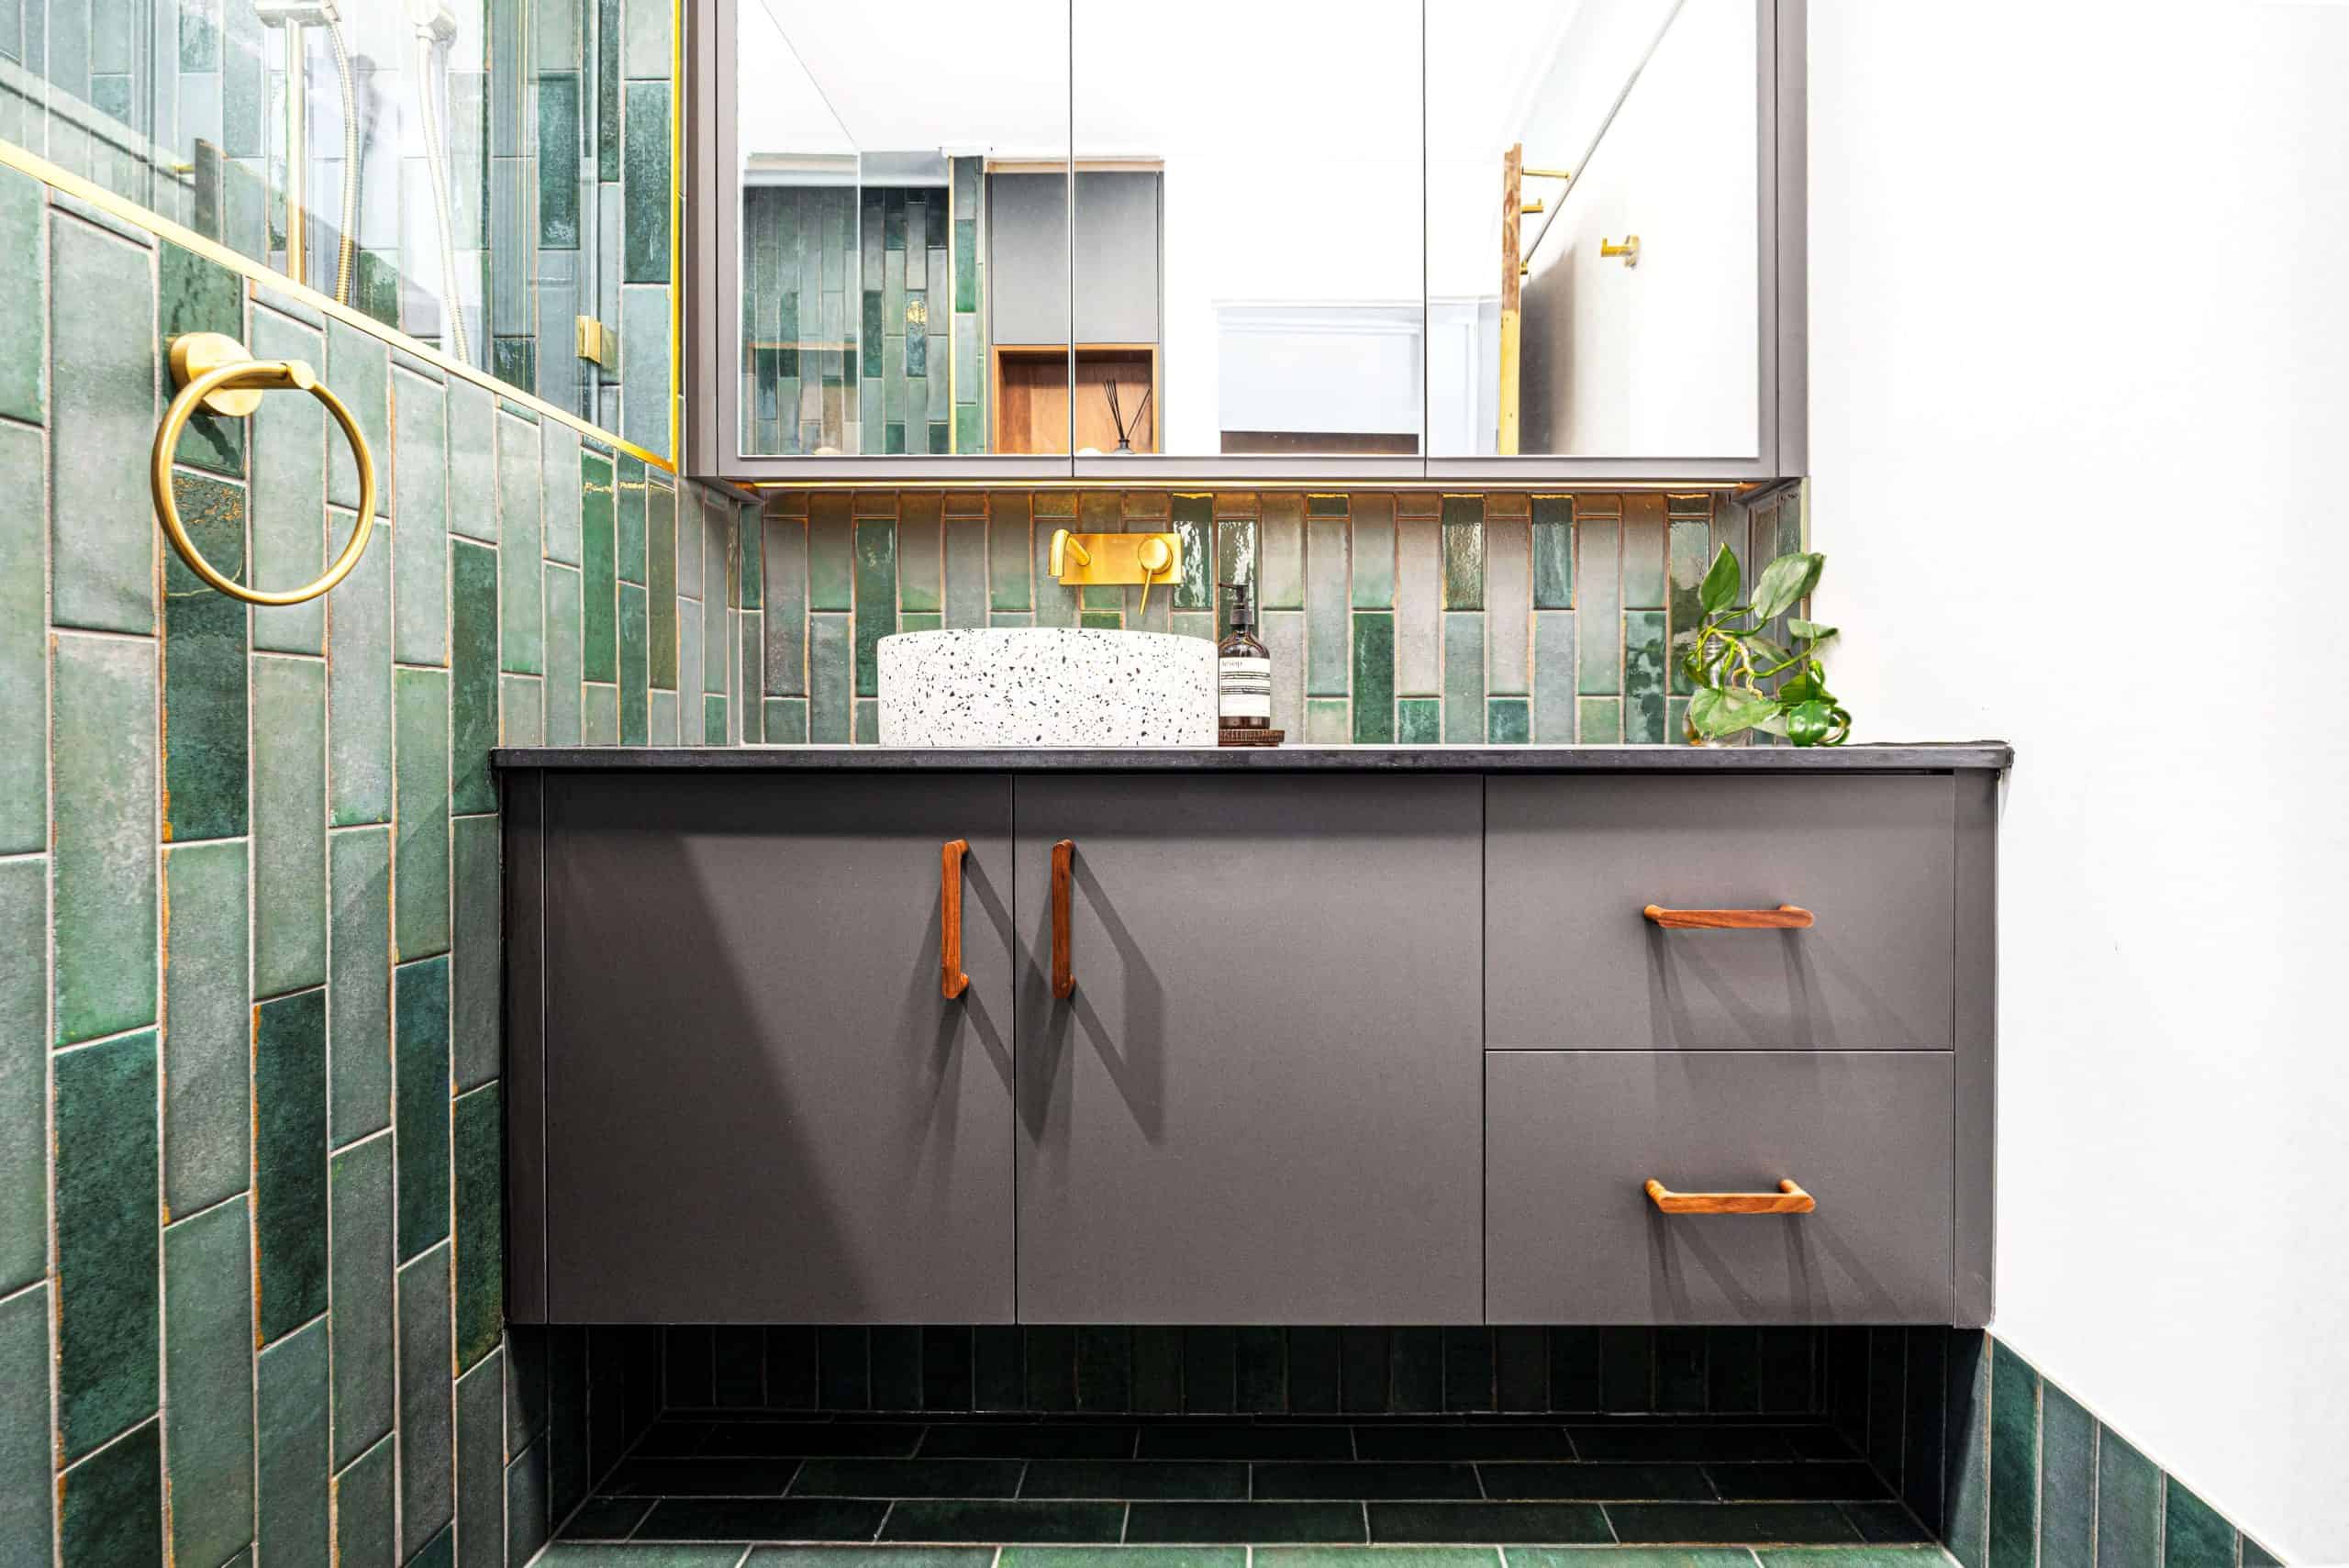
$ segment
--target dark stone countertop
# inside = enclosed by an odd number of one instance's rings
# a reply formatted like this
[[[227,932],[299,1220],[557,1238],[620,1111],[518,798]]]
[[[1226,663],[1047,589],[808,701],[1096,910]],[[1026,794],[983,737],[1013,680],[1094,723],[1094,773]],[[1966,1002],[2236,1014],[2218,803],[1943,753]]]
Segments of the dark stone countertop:
[[[495,749],[492,762],[501,770],[633,772],[1251,772],[1591,773],[1745,773],[2001,771],[2012,765],[2012,749],[2001,740],[1904,743],[1820,748],[1634,745],[1517,746],[1284,746],[1269,748],[886,748],[872,746],[617,747],[531,747]]]

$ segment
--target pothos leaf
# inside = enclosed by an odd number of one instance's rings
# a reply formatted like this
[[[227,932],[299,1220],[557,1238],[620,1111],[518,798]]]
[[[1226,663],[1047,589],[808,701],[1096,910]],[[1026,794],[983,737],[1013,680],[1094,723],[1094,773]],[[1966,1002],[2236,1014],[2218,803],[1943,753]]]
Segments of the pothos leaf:
[[[1723,545],[1699,585],[1698,595],[1701,607],[1709,617],[1720,617],[1736,602],[1742,584],[1742,577],[1737,559],[1727,545]]]
[[[1838,628],[1798,617],[1790,617],[1786,624],[1787,631],[1795,637],[1810,639],[1816,642],[1821,642],[1838,636]]]
[[[1751,611],[1759,622],[1766,622],[1783,614],[1811,592],[1823,570],[1824,555],[1814,552],[1793,552],[1777,558],[1765,568],[1756,584]]]

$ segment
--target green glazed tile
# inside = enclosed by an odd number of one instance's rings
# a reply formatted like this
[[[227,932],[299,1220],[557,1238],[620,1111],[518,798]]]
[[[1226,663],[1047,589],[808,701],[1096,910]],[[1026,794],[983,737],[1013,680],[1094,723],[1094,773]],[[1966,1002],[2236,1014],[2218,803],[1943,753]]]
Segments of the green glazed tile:
[[[1078,624],[1084,628],[1115,630],[1122,629],[1124,626],[1124,617],[1122,611],[1111,609],[1106,610],[1081,610]]]
[[[1308,743],[1317,745],[1340,745],[1349,743],[1352,728],[1352,704],[1346,697],[1332,698],[1310,698],[1307,700],[1305,739]]]
[[[395,973],[395,1134],[398,1148],[397,1246],[400,1259],[409,1260],[448,1236],[450,1062],[450,961],[445,956],[401,965]]]
[[[1214,589],[1214,526],[1211,494],[1174,494],[1170,503],[1170,529],[1179,538],[1180,571],[1173,591],[1172,608],[1175,611],[1213,609],[1218,596]]]
[[[1622,741],[1622,722],[1621,699],[1614,697],[1582,697],[1577,699],[1577,742],[1583,744],[1617,744]]]
[[[51,277],[72,280],[72,285],[50,289],[52,624],[147,634],[154,630],[154,561],[161,536],[152,519],[143,462],[128,460],[151,447],[160,414],[155,402],[159,356],[153,333],[154,284],[147,251],[86,224],[61,217],[51,222]]]
[[[1628,611],[1623,614],[1624,662],[1624,740],[1632,743],[1660,743],[1669,739],[1664,732],[1664,703],[1666,687],[1664,613],[1658,611]]]
[[[539,426],[540,486],[543,507],[544,559],[574,566],[580,564],[583,495],[582,476],[584,454],[577,431],[551,419]],[[642,542],[640,506],[636,534],[637,581],[641,579]]]
[[[702,597],[701,625],[705,694],[725,694],[730,687],[730,657],[733,648],[730,600],[733,589],[727,576],[732,555],[730,509],[711,508],[705,514],[705,581],[708,591]]]
[[[540,676],[523,674],[501,674],[498,679],[501,746],[525,747],[541,745],[544,740],[544,682]]]
[[[2240,1552],[2242,1568],[2282,1568],[2280,1559],[2246,1535],[2239,1537]]]
[[[151,1110],[158,1088],[157,1033],[150,1029],[58,1053],[52,1060],[58,1435],[60,1457],[69,1464],[153,1414],[159,1403],[158,1353],[160,1334],[157,1129]]]
[[[257,1358],[256,1397],[259,1477],[256,1543],[262,1562],[325,1562],[329,1554],[328,1324],[322,1319],[262,1350]]]
[[[164,1560],[161,1421],[150,1420],[135,1432],[59,1477],[58,1547],[61,1568],[161,1568]]]
[[[517,1453],[505,1471],[506,1507],[508,1527],[508,1561],[548,1562],[559,1561],[552,1550],[539,1558],[527,1557],[545,1543],[551,1526],[547,1498],[547,1441],[542,1440]],[[570,1561],[578,1568],[583,1560],[575,1557]]]
[[[847,496],[828,492],[810,497],[807,533],[808,609],[826,611],[845,611],[852,608],[855,576],[855,536]]]
[[[166,929],[164,984],[165,1200],[169,1212],[189,1216],[246,1188],[250,1157],[250,1045],[247,846],[239,840],[172,846],[165,854]]]
[[[460,379],[448,384],[446,419],[448,440],[447,462],[448,531],[495,545],[497,541],[495,439],[496,399],[484,387]]]
[[[806,689],[806,642],[807,581],[807,550],[805,521],[792,517],[769,517],[763,519],[763,598],[766,607],[762,628],[764,639],[763,664],[764,694],[771,696],[803,695]]]
[[[1030,530],[1032,551],[1030,569],[1035,606],[1033,624],[1040,626],[1077,627],[1082,612],[1081,592],[1059,582],[1050,572],[1050,539],[1052,532],[1063,524],[1062,518],[1035,518]]]
[[[45,737],[49,732],[46,532],[48,518],[44,454],[39,431],[0,423],[0,483],[17,501],[0,516],[0,735]],[[48,849],[48,746],[20,743],[0,749],[0,854]],[[6,193],[23,177],[9,173],[0,181],[0,227],[6,223]],[[0,345],[5,345],[8,306],[0,305]]]
[[[470,1368],[497,1347],[503,1329],[502,1268],[502,1125],[498,1085],[495,1082],[455,1099],[452,1106],[451,1148],[454,1201],[455,1340],[458,1367]]]
[[[1344,518],[1316,515],[1305,522],[1306,553],[1307,691],[1319,695],[1342,695],[1347,689],[1351,627],[1348,614],[1352,546]]]
[[[321,661],[259,656],[252,661],[252,702],[255,733],[268,738],[266,765],[256,769],[253,782],[252,871],[254,892],[253,984],[255,995],[268,997],[326,981],[326,751],[327,670]]]
[[[1764,1568],[1937,1568],[1946,1561],[1938,1546],[1921,1544],[1910,1545],[1876,1545],[1861,1548],[1835,1547],[1761,1550],[1755,1553]]]
[[[882,1533],[885,1540],[921,1541],[974,1541],[1010,1543],[1115,1543],[1127,1516],[1126,1506],[1120,1503],[908,1499],[898,1502],[889,1511]]]
[[[1618,1538],[1625,1543],[1702,1542],[1730,1544],[1785,1543],[1804,1545],[1862,1544],[1855,1529],[1831,1503],[1669,1503],[1609,1504],[1605,1512]]]
[[[733,532],[737,556],[733,568],[737,607],[752,610],[763,609],[764,578],[763,555],[765,534],[756,506],[745,505],[739,509]]]
[[[582,743],[590,746],[616,746],[619,744],[618,688],[614,685],[589,684],[583,687],[584,719]],[[661,719],[664,699],[674,718],[677,694],[653,692],[650,707],[655,744],[677,745],[674,722],[663,731]]]
[[[982,452],[985,449],[985,440],[983,406],[975,404],[957,405],[954,410],[952,450],[958,452]],[[961,335],[958,330],[957,340],[959,346]]]
[[[900,613],[898,629],[904,632],[909,632],[941,629],[944,617],[937,613]]]
[[[0,1299],[0,1562],[32,1563],[49,1562],[52,1545],[54,1480],[50,1415],[50,1295],[45,1284]]]
[[[331,1491],[336,1568],[387,1568],[393,1559],[395,1523],[395,1444],[386,1436],[332,1477]]]
[[[619,744],[630,746],[644,746],[649,740],[648,705],[650,671],[650,626],[646,590],[632,584],[623,584],[618,591],[619,675]]]
[[[45,417],[47,395],[43,313],[48,291],[39,285],[46,186],[25,174],[10,169],[0,172],[0,268],[23,282],[0,307],[0,417],[37,423]]]
[[[1352,740],[1360,744],[1386,744],[1395,740],[1393,615],[1386,611],[1358,611],[1353,616]]]
[[[253,1218],[259,1332],[262,1344],[277,1340],[326,1310],[328,1305],[326,1102],[327,1095],[326,993],[321,986],[260,1004],[253,1009]]]
[[[1534,740],[1543,745],[1574,743],[1575,726],[1576,679],[1575,612],[1569,610],[1537,610],[1534,614],[1532,728]]]
[[[399,1461],[403,1551],[411,1555],[424,1551],[449,1524],[452,1516],[452,1408],[450,1251],[445,1242],[402,1266],[397,1279],[399,1367],[422,1369],[423,1375],[401,1377],[398,1393]],[[401,1175],[405,1185],[407,1160],[403,1156]],[[445,1170],[445,1142],[439,1151]]]
[[[1689,698],[1676,696],[1668,699],[1665,729],[1665,743],[1677,744],[1683,742],[1687,737],[1687,715],[1689,705]]]
[[[159,355],[167,355],[171,340],[184,333],[218,332],[243,340],[244,333],[242,280],[228,269],[165,239],[157,246]],[[234,478],[244,477],[244,422],[199,410],[189,419],[173,457],[175,462]]]
[[[156,1020],[158,858],[152,820],[157,790],[155,649],[149,643],[63,635],[54,638],[54,923],[55,1043],[93,1039],[152,1023]]]
[[[537,109],[537,175],[538,245],[548,251],[578,250],[581,237],[581,73],[542,69],[534,77]]]
[[[590,452],[582,458],[583,496],[581,523],[582,679],[608,683],[617,680],[617,511],[612,461]]]
[[[448,675],[440,671],[400,669],[395,672],[395,956],[414,959],[446,951],[450,940],[449,885],[450,838],[448,809]]]
[[[1245,1568],[1248,1553],[1246,1547],[1059,1547],[1019,1546],[1003,1548],[996,1568]],[[948,1548],[917,1553],[917,1549],[901,1549],[909,1556],[918,1555],[933,1561],[905,1563],[904,1568],[973,1568],[954,1561],[960,1554]],[[763,1549],[778,1554],[773,1561],[755,1552],[751,1562],[762,1568],[822,1568],[821,1561],[796,1561],[788,1549]],[[888,1561],[875,1561],[870,1568],[895,1568]],[[1411,1564],[1395,1563],[1390,1568],[1414,1568]],[[1487,1553],[1486,1568],[1493,1568]],[[1354,1568],[1375,1568],[1368,1563]]]
[[[2053,1383],[2042,1384],[2038,1562],[2042,1568],[2095,1568],[2096,1425],[2094,1418]]]
[[[625,438],[647,450],[665,455],[669,450],[674,406],[670,381],[671,359],[665,350],[671,337],[671,291],[665,286],[631,286],[621,289],[621,327],[624,341],[653,344],[653,352],[630,352],[623,346],[624,383],[622,390],[621,428]]]
[[[629,1542],[620,1549],[558,1540],[534,1560],[538,1568],[738,1568],[743,1550],[740,1544],[720,1546],[678,1543]],[[751,1555],[750,1562],[764,1562],[764,1552],[783,1553],[780,1562],[792,1562],[794,1552],[803,1551],[821,1561],[819,1554],[838,1548],[765,1548]]]
[[[1753,1555],[1742,1548],[1709,1548],[1635,1547],[1567,1548],[1512,1546],[1502,1549],[1507,1568],[1753,1568]]]
[[[898,609],[909,612],[940,612],[943,609],[944,595],[941,498],[935,493],[906,492],[900,497],[900,514],[896,535]]]
[[[943,520],[943,599],[941,626],[952,628],[984,628],[987,623],[989,602],[990,529],[984,516],[949,516]]]
[[[1992,1340],[1988,1562],[1990,1568],[2031,1568],[2036,1562],[2039,1442],[2038,1378],[2029,1364],[1999,1340]]]
[[[499,573],[501,669],[518,673],[543,673],[542,533],[540,468],[538,428],[502,412],[496,422],[496,456],[499,487],[501,570]]]
[[[1487,702],[1487,740],[1496,745],[1527,745],[1531,741],[1530,705],[1527,699],[1520,697],[1495,697]]]
[[[855,621],[855,692],[860,698],[878,695],[877,647],[880,639],[896,631],[896,524],[885,519],[863,519],[855,523],[856,596]]]
[[[657,690],[675,691],[679,686],[678,584],[679,539],[674,492],[656,488],[648,492],[647,526],[648,550],[647,586],[650,624],[651,684]]]
[[[1261,496],[1259,519],[1252,532],[1257,551],[1255,566],[1258,610],[1303,608],[1305,605],[1303,497],[1296,494],[1273,492]],[[1244,580],[1228,576],[1223,581]]]
[[[1989,1426],[1991,1405],[1990,1363],[1987,1337],[1978,1330],[1953,1330],[1947,1342],[1945,1432],[1947,1489],[1943,1540],[1964,1568],[1981,1568],[1987,1558]],[[2143,1568],[2150,1568],[2150,1554]]]
[[[500,899],[498,817],[480,816],[456,818],[451,823],[452,940],[451,957],[451,1048],[453,1081],[460,1091],[495,1079],[500,1067]]]
[[[1480,609],[1485,605],[1485,508],[1482,495],[1447,495],[1442,501],[1443,607],[1447,610]]]
[[[2165,1490],[2164,1568],[2226,1568],[2235,1554],[2235,1533],[2232,1527],[2216,1510],[2173,1477],[2168,1477]]]
[[[876,746],[879,742],[878,704],[874,699],[863,699],[856,701],[853,720],[853,744]]]
[[[1621,692],[1620,646],[1610,633],[1617,625],[1620,600],[1618,570],[1620,547],[1620,523],[1611,519],[1584,518],[1576,524],[1580,624],[1586,634],[1579,641],[1577,690],[1585,695],[1610,695]]]
[[[1670,575],[1669,606],[1672,636],[1699,627],[1703,617],[1697,592],[1709,563],[1708,549],[1710,529],[1709,523],[1675,518],[1670,524]],[[1675,658],[1671,689],[1675,695],[1689,695],[1690,686],[1687,674],[1679,670]]]
[[[273,589],[286,589],[315,580],[326,566],[328,487],[322,458],[330,436],[323,406],[309,397],[269,395],[248,421],[250,443],[250,566],[246,581]],[[289,606],[260,607],[252,611],[251,636],[255,649],[312,654],[323,651],[327,600],[321,598]],[[323,363],[325,340],[320,333],[272,310],[254,309],[250,344],[256,356]],[[338,428],[331,437],[338,448],[343,443]]]
[[[624,236],[623,279],[630,284],[662,284],[669,281],[671,234],[670,86],[664,63],[661,81],[629,81],[625,87],[623,171]]]
[[[1264,1568],[1501,1568],[1500,1551],[1495,1547],[1264,1547],[1252,1555],[1252,1562],[1260,1558]]]
[[[455,1388],[455,1484],[456,1546],[459,1563],[503,1567],[507,1564],[504,1358],[494,1353],[458,1380]]]
[[[1442,569],[1440,524],[1433,517],[1397,517],[1396,605],[1397,616],[1397,687],[1398,694],[1425,696],[1441,691]]]
[[[581,691],[582,672],[580,574],[573,569],[551,563],[546,567],[547,642],[548,672],[545,691],[545,737],[550,745],[574,745],[580,742],[582,728]]]
[[[1664,607],[1666,600],[1667,540],[1664,497],[1649,493],[1625,496],[1622,525],[1622,602],[1626,608],[1645,609]]]
[[[448,503],[445,390],[441,384],[402,371],[392,376],[395,413],[393,469],[394,507],[393,569],[395,579],[394,658],[403,663],[439,664],[446,663],[447,564],[446,543]]]
[[[333,1242],[331,1259],[333,1378],[332,1399],[333,1449],[337,1463],[348,1463],[391,1432],[394,1410],[394,1165],[392,1139],[379,1135],[340,1151],[329,1162],[329,1192]]]
[[[498,734],[497,673],[498,558],[493,550],[463,540],[451,540],[451,643],[450,717],[451,811],[458,815],[494,811],[496,807],[495,788],[487,756]]]
[[[331,594],[328,607],[328,746],[329,821],[337,826],[389,821],[391,810],[391,642],[393,539],[381,533],[351,573]],[[348,515],[337,514],[339,528],[348,522]]]
[[[1259,635],[1269,654],[1273,667],[1273,700],[1272,727],[1291,734],[1303,734],[1307,717],[1304,706],[1305,617],[1300,611],[1274,611],[1261,617]]]
[[[1352,605],[1356,608],[1386,608],[1393,601],[1395,583],[1396,531],[1394,495],[1387,494],[1357,494],[1351,498],[1352,570]]]
[[[1564,609],[1573,607],[1574,502],[1570,495],[1534,495],[1531,504],[1533,606],[1538,609]]]
[[[1401,698],[1397,701],[1397,742],[1407,745],[1432,745],[1442,743],[1442,700],[1434,698]]]
[[[224,1563],[251,1540],[254,1499],[253,1434],[254,1373],[251,1282],[246,1202],[239,1196],[169,1228],[163,1233],[166,1285],[165,1363],[173,1412],[166,1438],[172,1490],[173,1561],[180,1562]]]
[[[391,449],[388,405],[390,366],[388,346],[382,339],[336,319],[328,323],[324,377],[352,413],[373,453],[381,455]],[[337,428],[328,443],[328,501],[337,507],[355,509],[359,497],[358,473],[351,446]],[[379,517],[389,509],[390,495],[382,484],[382,466],[377,464],[376,511]]]
[[[1443,617],[1444,673],[1444,742],[1453,744],[1482,742],[1485,739],[1485,680],[1486,619],[1480,612],[1447,611]]]
[[[0,968],[0,1125],[12,1130],[0,1144],[0,1297],[40,1278],[47,1269],[49,1242],[48,1096],[43,964],[14,962]],[[48,940],[47,862],[34,857],[0,862],[0,952],[40,952]],[[0,1483],[0,1497],[7,1496],[7,1485]]]

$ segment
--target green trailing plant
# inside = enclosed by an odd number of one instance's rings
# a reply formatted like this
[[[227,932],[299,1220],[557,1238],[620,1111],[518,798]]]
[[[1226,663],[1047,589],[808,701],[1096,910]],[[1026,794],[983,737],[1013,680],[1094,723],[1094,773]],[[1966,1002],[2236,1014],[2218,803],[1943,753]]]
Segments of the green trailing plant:
[[[1682,666],[1694,689],[1687,715],[1687,739],[1693,743],[1721,740],[1753,728],[1783,737],[1797,746],[1840,745],[1850,733],[1852,718],[1828,688],[1818,651],[1836,636],[1836,628],[1789,614],[1809,595],[1823,570],[1823,554],[1792,551],[1762,570],[1749,603],[1739,605],[1742,578],[1736,557],[1723,546],[1698,589],[1702,622],[1675,637]],[[1781,617],[1789,648],[1764,631]]]

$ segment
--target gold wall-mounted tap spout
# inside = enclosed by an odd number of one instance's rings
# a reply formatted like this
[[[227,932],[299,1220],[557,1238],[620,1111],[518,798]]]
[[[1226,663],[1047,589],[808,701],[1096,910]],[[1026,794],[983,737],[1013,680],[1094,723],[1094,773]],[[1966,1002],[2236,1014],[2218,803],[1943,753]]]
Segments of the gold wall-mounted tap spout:
[[[1142,584],[1144,592],[1140,608],[1145,608],[1151,585],[1174,582],[1182,571],[1182,539],[1176,532],[1076,534],[1063,528],[1054,530],[1047,555],[1050,573],[1067,585]]]

